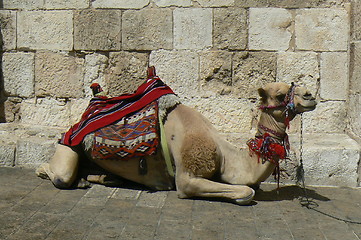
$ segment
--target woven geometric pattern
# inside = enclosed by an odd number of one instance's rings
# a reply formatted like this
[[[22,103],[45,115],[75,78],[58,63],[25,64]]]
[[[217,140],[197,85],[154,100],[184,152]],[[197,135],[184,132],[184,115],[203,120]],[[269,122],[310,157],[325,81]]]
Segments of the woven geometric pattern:
[[[94,145],[92,151],[92,158],[100,160],[106,159],[117,160],[127,160],[131,158],[154,154],[157,148],[159,142],[157,129],[158,117],[158,106],[156,100],[137,112],[123,118],[119,121],[95,131],[94,138]]]

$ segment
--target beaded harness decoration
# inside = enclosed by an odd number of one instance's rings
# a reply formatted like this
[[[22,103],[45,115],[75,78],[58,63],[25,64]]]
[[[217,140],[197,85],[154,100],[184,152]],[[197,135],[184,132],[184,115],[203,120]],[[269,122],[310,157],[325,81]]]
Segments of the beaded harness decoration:
[[[262,159],[262,163],[268,161],[276,165],[275,170],[273,174],[274,175],[279,187],[280,175],[279,159],[286,159],[288,155],[290,147],[289,141],[287,133],[280,133],[274,130],[268,128],[258,123],[258,127],[266,132],[260,136],[255,136],[255,138],[248,140],[247,144],[249,148],[251,155],[256,154],[258,158],[258,162]],[[296,85],[292,82],[291,86],[289,90],[282,103],[278,105],[271,106],[267,106],[261,105],[259,108],[262,110],[281,108],[285,107],[285,125],[289,128],[289,123],[292,115],[294,116],[296,112],[294,101],[294,97]],[[271,134],[275,136],[280,139],[282,139],[281,142],[270,135]]]

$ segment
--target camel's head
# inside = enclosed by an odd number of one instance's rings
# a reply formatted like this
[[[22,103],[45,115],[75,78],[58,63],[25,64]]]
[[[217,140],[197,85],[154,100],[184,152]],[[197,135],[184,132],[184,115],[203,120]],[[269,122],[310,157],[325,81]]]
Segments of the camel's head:
[[[272,110],[272,114],[276,117],[283,117],[286,113],[290,119],[294,118],[296,114],[314,110],[317,104],[314,97],[312,95],[306,88],[292,84],[291,86],[285,83],[276,82],[274,83],[269,83],[263,88],[258,89],[259,94],[261,98],[261,109],[266,110]]]

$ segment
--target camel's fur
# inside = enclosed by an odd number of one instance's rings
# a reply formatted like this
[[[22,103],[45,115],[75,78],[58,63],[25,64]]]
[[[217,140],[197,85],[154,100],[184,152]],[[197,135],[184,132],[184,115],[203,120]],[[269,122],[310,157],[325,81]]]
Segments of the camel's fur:
[[[176,171],[175,178],[171,177],[166,170],[166,166],[160,150],[156,155],[146,157],[148,168],[148,173],[144,175],[138,174],[139,160],[120,161],[104,160],[93,160],[96,164],[114,174],[159,190],[168,190],[173,188],[174,179],[179,198],[200,197],[216,197],[225,198],[240,204],[248,204],[254,196],[254,190],[250,186],[259,184],[270,176],[276,166],[269,162],[259,162],[256,156],[250,156],[248,149],[241,150],[225,141],[208,120],[195,110],[179,103],[167,116],[164,125],[166,137],[171,154],[173,158]],[[38,169],[38,175],[48,176],[56,186],[61,187],[71,186],[75,178],[78,165],[77,153],[69,147],[59,145],[53,158],[49,164],[45,164]],[[290,86],[284,83],[272,83],[263,88],[259,89],[262,105],[279,105],[289,90]],[[259,122],[269,128],[282,133],[286,131],[284,108],[280,109],[263,110]],[[294,101],[297,113],[314,110],[316,103],[314,99],[304,87],[296,87]],[[257,133],[261,135],[265,132],[260,128]]]

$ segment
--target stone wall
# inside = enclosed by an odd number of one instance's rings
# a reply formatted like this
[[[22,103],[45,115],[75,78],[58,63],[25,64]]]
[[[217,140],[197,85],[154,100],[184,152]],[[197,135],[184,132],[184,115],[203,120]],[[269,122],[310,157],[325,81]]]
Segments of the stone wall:
[[[145,79],[147,65],[155,65],[158,75],[178,93],[185,103],[198,109],[221,131],[229,134],[249,136],[254,130],[259,112],[257,108],[257,88],[269,82],[279,81],[290,82],[306,85],[317,98],[319,102],[317,109],[296,119],[291,128],[295,141],[299,143],[301,129],[304,137],[313,135],[342,134],[346,133],[361,139],[360,92],[360,81],[361,73],[358,66],[361,61],[361,30],[360,26],[361,2],[354,0],[277,0],[273,1],[237,0],[99,0],[0,0],[0,19],[2,50],[2,83],[0,115],[4,135],[14,128],[21,138],[13,140],[10,150],[14,155],[0,161],[10,165],[31,163],[35,165],[44,160],[19,160],[17,149],[37,149],[23,146],[22,141],[41,137],[54,142],[60,132],[75,123],[91,98],[90,83],[98,82],[113,96],[132,91]],[[358,160],[345,157],[343,161],[352,162],[353,181],[358,181]],[[9,149],[9,140],[1,145],[5,149]]]

